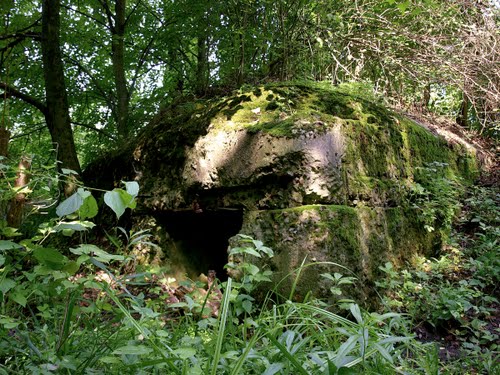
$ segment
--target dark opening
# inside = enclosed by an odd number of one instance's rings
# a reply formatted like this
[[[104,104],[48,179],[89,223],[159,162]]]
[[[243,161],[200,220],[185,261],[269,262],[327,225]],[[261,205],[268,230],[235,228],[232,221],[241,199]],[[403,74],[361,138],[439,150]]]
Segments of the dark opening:
[[[169,212],[162,213],[158,217],[159,222],[169,234],[172,240],[171,247],[167,251],[173,267],[179,267],[178,271],[185,272],[191,278],[195,278],[202,273],[207,274],[208,270],[215,270],[218,278],[222,280],[227,280],[227,274],[224,266],[228,260],[227,248],[229,238],[235,235],[240,231],[243,220],[243,211],[239,209],[220,209],[204,211],[199,213],[192,210]]]

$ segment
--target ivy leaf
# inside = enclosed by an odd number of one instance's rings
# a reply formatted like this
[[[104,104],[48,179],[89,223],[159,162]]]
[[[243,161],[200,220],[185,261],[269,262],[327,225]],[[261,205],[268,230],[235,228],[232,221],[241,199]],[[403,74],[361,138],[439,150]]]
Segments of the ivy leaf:
[[[105,193],[104,198],[105,203],[114,211],[118,219],[122,216],[126,208],[135,208],[135,204],[134,197],[130,194],[122,189],[115,188],[113,191],[109,191]]]

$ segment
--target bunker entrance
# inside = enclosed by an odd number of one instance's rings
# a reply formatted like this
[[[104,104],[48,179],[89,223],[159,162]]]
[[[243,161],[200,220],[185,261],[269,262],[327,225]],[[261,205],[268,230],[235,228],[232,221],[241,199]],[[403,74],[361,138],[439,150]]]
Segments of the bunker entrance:
[[[167,250],[173,272],[177,279],[182,278],[185,274],[192,279],[196,279],[202,273],[206,275],[209,270],[215,270],[217,277],[221,280],[227,280],[227,274],[224,266],[228,260],[228,255],[227,251],[229,238],[237,234],[241,230],[243,219],[243,211],[239,209],[218,209],[199,212],[193,210],[179,211],[164,213],[158,218],[162,226],[169,234],[171,239],[169,248]]]

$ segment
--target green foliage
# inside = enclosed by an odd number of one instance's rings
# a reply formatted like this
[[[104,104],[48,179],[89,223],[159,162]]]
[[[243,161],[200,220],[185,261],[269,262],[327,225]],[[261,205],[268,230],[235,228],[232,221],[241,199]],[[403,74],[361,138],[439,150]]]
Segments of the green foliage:
[[[189,291],[179,303],[165,303],[161,285],[153,283],[154,275],[147,271],[140,274],[121,274],[128,264],[130,251],[135,245],[149,241],[147,232],[128,233],[122,228],[116,229],[124,236],[107,235],[113,250],[85,241],[83,234],[95,225],[90,221],[97,213],[90,188],[82,187],[57,206],[53,217],[46,217],[35,235],[31,237],[3,225],[0,243],[0,354],[4,361],[0,369],[6,372],[50,374],[59,372],[76,373],[104,373],[239,374],[302,374],[413,373],[445,371],[452,373],[458,365],[453,362],[442,365],[435,345],[419,345],[408,331],[409,321],[398,313],[368,313],[345,299],[332,307],[307,295],[304,301],[293,302],[294,294],[287,299],[274,300],[275,290],[265,296],[259,295],[262,285],[268,285],[272,272],[265,267],[274,253],[260,241],[245,235],[237,235],[229,254],[228,272],[231,277],[224,283],[213,282],[210,290],[201,296],[196,294],[197,283],[185,283]],[[381,269],[388,277],[379,284],[390,292],[385,304],[408,314],[414,323],[429,322],[437,328],[448,328],[459,339],[472,367],[494,372],[498,337],[488,323],[498,302],[492,294],[498,281],[498,190],[476,189],[465,201],[466,210],[458,225],[469,228],[464,237],[455,236],[456,240],[470,244],[462,249],[453,244],[440,259],[423,260],[411,271],[396,271],[389,262]],[[337,273],[322,273],[332,293],[339,297],[355,278]],[[125,189],[113,190],[128,198],[137,196],[139,189],[136,183],[125,182]],[[424,208],[427,196],[441,187],[422,186],[415,199]],[[71,245],[50,240],[60,233],[73,234]],[[49,170],[33,184],[51,180],[53,168]],[[303,264],[295,273],[297,286],[303,269],[316,264]],[[126,206],[121,200],[116,207],[109,205],[115,213]],[[216,309],[210,308],[215,299],[221,305]]]
[[[461,185],[456,180],[446,177],[447,163],[433,162],[424,167],[418,168],[415,179],[415,183],[411,186],[410,201],[413,201],[413,207],[420,211],[419,219],[421,220],[425,228],[430,232],[434,231],[436,227],[442,228],[442,230],[446,235],[450,228],[453,220],[460,207],[459,198],[462,190]]]
[[[415,345],[410,337],[394,335],[394,330],[402,319],[397,313],[381,315],[364,312],[354,303],[348,307],[352,320],[333,313],[317,300],[311,299],[302,303],[288,301],[278,304],[269,295],[259,304],[253,296],[261,283],[270,281],[271,271],[265,269],[266,261],[274,252],[260,241],[244,235],[237,235],[238,245],[230,250],[230,262],[227,267],[236,278],[221,284],[220,309],[210,313],[204,309],[217,290],[209,291],[204,301],[186,293],[184,301],[176,304],[166,304],[160,299],[152,300],[145,295],[146,289],[131,291],[152,275],[148,274],[120,276],[118,271],[126,259],[122,254],[113,254],[94,244],[84,242],[71,247],[44,245],[60,231],[92,228],[85,220],[96,214],[91,206],[84,203],[92,197],[90,190],[81,187],[56,208],[57,216],[40,225],[40,233],[31,238],[1,240],[0,319],[0,355],[4,360],[1,369],[8,372],[49,374],[59,372],[82,373],[149,373],[157,371],[175,374],[306,373],[342,374],[381,370],[390,373],[401,360],[401,353]],[[125,234],[127,245],[122,245],[116,237],[108,237],[120,251],[147,239],[146,233]],[[337,288],[352,283],[352,278],[336,274],[323,274],[332,284],[332,292],[337,294]],[[139,187],[133,183],[125,183],[129,196],[136,196]]]
[[[492,326],[491,322],[498,310],[498,301],[495,291],[500,280],[500,267],[498,247],[500,216],[500,195],[497,187],[487,188],[472,187],[465,202],[464,208],[450,240],[449,244],[439,258],[428,259],[420,258],[411,268],[399,271],[395,270],[392,264],[388,263],[381,269],[386,276],[385,280],[378,282],[379,287],[385,289],[388,294],[384,301],[387,307],[408,313],[415,325],[430,324],[437,330],[447,330],[461,346],[460,358],[467,358],[469,364],[480,371],[493,371],[495,358],[498,351],[499,332]],[[457,364],[451,363],[451,368]]]

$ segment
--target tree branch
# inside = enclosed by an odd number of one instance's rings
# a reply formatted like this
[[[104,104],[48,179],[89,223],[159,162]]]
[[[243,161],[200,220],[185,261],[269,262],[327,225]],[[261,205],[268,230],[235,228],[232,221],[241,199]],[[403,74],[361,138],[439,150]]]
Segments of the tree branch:
[[[126,24],[127,25],[130,18],[135,11],[137,9],[141,2],[141,0],[138,0],[134,6],[133,8],[128,15],[125,20],[124,25],[126,28]]]
[[[114,33],[115,35],[116,31],[114,15],[111,11],[111,10],[107,1],[108,0],[97,0],[105,11],[106,15],[108,19],[109,27],[113,35]]]
[[[93,20],[94,21],[98,24],[106,28],[109,28],[109,25],[95,17],[89,14],[72,7],[71,5],[64,5],[62,4],[61,6],[66,9],[70,11],[72,11]]]
[[[109,138],[110,139],[115,140],[118,138],[112,134],[105,131],[94,126],[88,124],[76,122],[72,121],[72,124],[79,126],[84,127],[91,130],[95,131]]]
[[[23,93],[14,87],[4,82],[0,82],[0,86],[4,91],[1,95],[0,100],[7,97],[14,97],[24,101],[24,102],[33,106],[39,110],[45,115],[47,114],[48,110],[46,105],[38,99],[28,94]]]
[[[35,40],[40,41],[42,35],[38,32],[15,32],[13,33],[0,35],[0,40],[15,39],[19,39],[23,40],[29,38],[31,38]]]
[[[135,89],[136,84],[139,77],[140,71],[144,65],[151,49],[151,47],[155,39],[156,39],[157,33],[155,33],[146,46],[142,51],[130,85],[128,94],[130,99]]]

